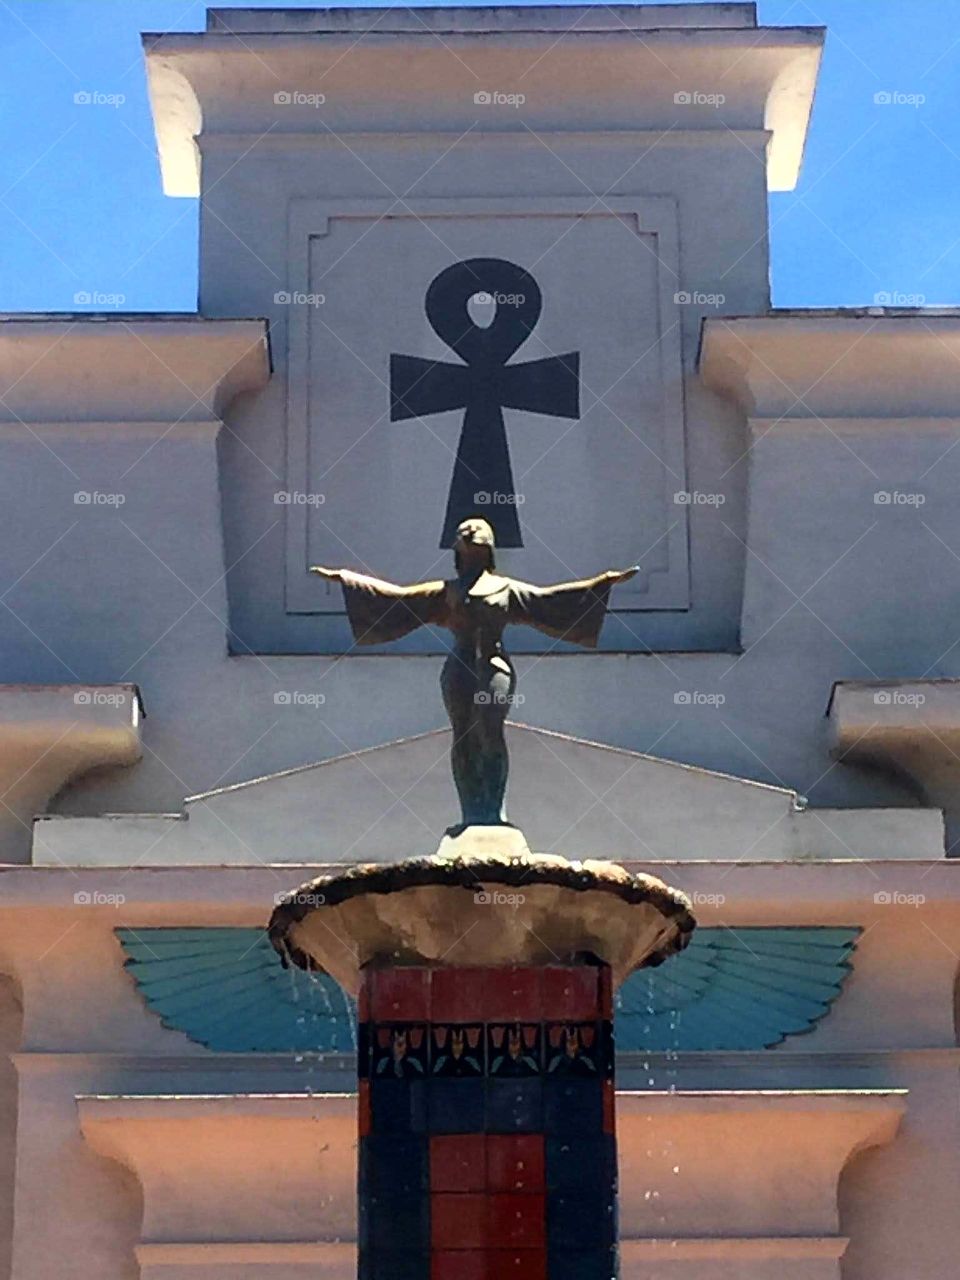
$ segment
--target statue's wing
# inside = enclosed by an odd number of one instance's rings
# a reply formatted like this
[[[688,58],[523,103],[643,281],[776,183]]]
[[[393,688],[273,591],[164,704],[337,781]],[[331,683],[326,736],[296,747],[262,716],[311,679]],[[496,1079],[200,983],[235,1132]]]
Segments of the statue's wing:
[[[446,619],[446,584],[441,580],[407,586],[402,586],[351,571],[345,571],[342,576],[343,597],[356,644],[378,644],[398,639],[423,625],[443,625]]]
[[[829,1010],[850,970],[851,957],[860,932],[858,928],[803,927],[697,928],[687,949],[656,969],[641,970],[630,977],[617,995],[616,1024],[617,1051],[752,1050],[769,1047],[792,1035],[809,1031]]]
[[[355,1052],[355,1006],[339,985],[326,974],[308,974],[294,967],[284,970],[263,929],[200,927],[196,928],[121,928],[116,931],[127,957],[126,965],[149,1008],[170,1028],[181,1031],[192,1040],[218,1052]]]
[[[528,625],[555,638],[590,647],[596,647],[606,612],[611,583],[594,580],[543,586],[512,580],[509,622]]]

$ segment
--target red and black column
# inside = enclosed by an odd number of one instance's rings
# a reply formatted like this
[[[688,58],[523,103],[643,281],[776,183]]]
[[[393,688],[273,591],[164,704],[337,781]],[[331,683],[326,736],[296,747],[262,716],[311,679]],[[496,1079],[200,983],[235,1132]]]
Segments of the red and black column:
[[[616,1276],[616,1157],[614,1127],[614,1056],[609,967],[585,964],[567,967],[505,968],[390,968],[365,970],[359,1005],[360,1150],[359,1209],[360,1280],[607,1280]]]

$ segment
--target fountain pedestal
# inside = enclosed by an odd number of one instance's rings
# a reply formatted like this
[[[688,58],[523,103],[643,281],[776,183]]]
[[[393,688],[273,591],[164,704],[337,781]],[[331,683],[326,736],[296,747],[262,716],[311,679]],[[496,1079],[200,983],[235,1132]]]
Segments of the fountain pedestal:
[[[560,1277],[605,1280],[615,1274],[615,1155],[610,966],[585,965],[499,968],[387,968],[366,973],[360,1008],[360,1276],[372,1280],[395,1275],[411,1280],[556,1280]]]
[[[571,863],[559,857],[530,854],[516,830],[484,829],[444,843],[439,857],[356,868],[303,886],[276,908],[270,936],[286,961],[331,972],[358,996],[359,1162],[359,1275],[362,1280],[606,1280],[616,1275],[616,1169],[612,1008],[614,986],[636,967],[660,962],[685,945],[695,924],[685,897],[652,877],[634,876],[610,863]]]

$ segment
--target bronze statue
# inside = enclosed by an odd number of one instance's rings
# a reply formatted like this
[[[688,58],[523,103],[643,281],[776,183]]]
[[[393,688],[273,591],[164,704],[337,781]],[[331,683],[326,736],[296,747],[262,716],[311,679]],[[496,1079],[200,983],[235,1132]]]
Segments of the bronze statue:
[[[447,833],[455,836],[469,825],[508,825],[503,807],[509,766],[503,726],[516,690],[516,672],[502,645],[502,633],[507,624],[527,624],[553,637],[595,648],[612,586],[635,576],[638,566],[622,571],[609,570],[589,579],[543,587],[495,574],[493,529],[486,520],[471,517],[459,525],[454,546],[457,578],[403,586],[345,569],[314,568],[310,571],[341,584],[354,639],[359,644],[377,644],[397,639],[426,624],[450,629],[455,642],[441,672],[441,691],[454,734],[450,760],[462,811],[462,822]]]

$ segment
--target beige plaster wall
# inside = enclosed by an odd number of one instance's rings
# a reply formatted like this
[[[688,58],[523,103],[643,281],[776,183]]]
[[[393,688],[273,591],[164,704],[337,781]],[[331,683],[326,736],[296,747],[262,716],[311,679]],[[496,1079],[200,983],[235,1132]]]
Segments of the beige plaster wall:
[[[897,1069],[898,1080],[910,1091],[908,1109],[896,1143],[888,1149],[867,1151],[852,1160],[841,1177],[839,1200],[841,1228],[851,1239],[843,1264],[843,1280],[872,1280],[876,1277],[910,1276],[912,1280],[942,1280],[952,1264],[948,1260],[960,1247],[960,1229],[955,1208],[956,1188],[960,1179],[960,1087],[957,1061],[936,1063],[907,1062]]]
[[[18,1050],[21,1036],[22,1006],[16,983],[8,974],[0,977],[0,1279],[9,1280],[10,1272],[13,1229],[16,1170],[18,1095],[17,1075],[10,1056]]]

